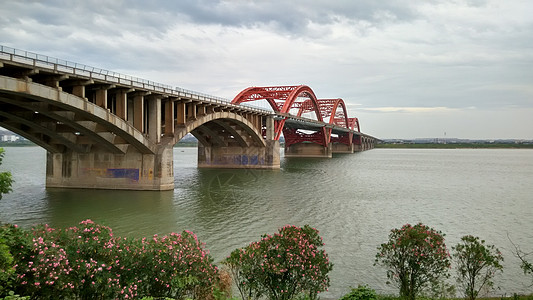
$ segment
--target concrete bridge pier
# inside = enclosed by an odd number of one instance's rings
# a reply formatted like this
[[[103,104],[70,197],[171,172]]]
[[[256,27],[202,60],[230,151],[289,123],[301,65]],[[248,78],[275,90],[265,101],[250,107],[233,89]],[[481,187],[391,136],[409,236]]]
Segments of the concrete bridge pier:
[[[306,142],[302,143],[296,143],[285,147],[284,157],[307,157],[322,158],[320,157],[328,158],[332,158],[333,147],[331,143],[328,144],[328,146],[325,146],[310,142]]]
[[[51,188],[87,188],[110,189],[139,190],[172,190],[174,186],[173,165],[173,150],[171,146],[159,148],[156,154],[145,154],[135,151],[130,151],[124,154],[118,154],[101,151],[95,151],[87,153],[79,153],[71,151],[63,153],[47,153],[46,176],[46,187]]]
[[[353,143],[349,145],[344,144],[340,143],[336,143],[332,144],[333,149],[332,150],[333,153],[350,153],[348,154],[354,153],[354,150],[355,148]]]
[[[266,142],[266,146],[253,146],[249,147],[231,146],[230,147],[224,146],[220,147],[215,145],[211,145],[207,146],[199,143],[198,148],[198,168],[243,168],[266,169],[280,169],[280,148],[279,141],[271,140]]]

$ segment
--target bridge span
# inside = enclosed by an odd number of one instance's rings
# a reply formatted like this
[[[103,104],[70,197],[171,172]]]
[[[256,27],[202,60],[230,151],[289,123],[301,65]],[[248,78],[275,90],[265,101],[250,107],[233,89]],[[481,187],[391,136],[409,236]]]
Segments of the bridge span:
[[[223,168],[252,168],[275,169],[280,167],[280,137],[285,139],[285,156],[300,157],[332,157],[332,153],[350,153],[372,149],[377,139],[362,132],[357,118],[349,118],[343,99],[318,99],[309,86],[250,87],[238,94],[232,101],[83,65],[6,47],[0,45],[0,126],[24,137],[47,150],[46,187],[148,190],[168,190],[174,188],[173,160],[173,146],[189,132],[198,139],[198,167]],[[253,108],[245,103],[264,100],[268,102],[272,110]]]

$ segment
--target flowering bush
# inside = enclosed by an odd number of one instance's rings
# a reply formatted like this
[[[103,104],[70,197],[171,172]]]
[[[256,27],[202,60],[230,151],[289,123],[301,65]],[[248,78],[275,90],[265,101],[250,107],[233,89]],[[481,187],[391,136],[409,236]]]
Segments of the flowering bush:
[[[0,226],[0,298],[9,296],[12,293],[17,290],[17,276],[16,267],[18,263],[25,261],[31,252],[31,239],[28,233],[14,225],[5,224]]]
[[[297,296],[306,296],[310,299],[316,299],[318,293],[327,290],[330,284],[328,272],[332,270],[332,266],[325,251],[320,249],[324,245],[316,229],[307,225],[301,228],[294,226],[286,226],[273,235],[263,235],[260,241],[252,243],[244,248],[234,250],[224,263],[228,266],[234,278],[243,299],[258,298],[264,295],[271,299],[292,299]]]
[[[204,299],[207,295],[212,293],[217,273],[217,268],[212,263],[212,259],[202,243],[197,238],[191,231],[185,231],[180,234],[173,233],[168,236],[161,237],[155,236],[149,241],[143,240],[142,245],[148,255],[144,258],[148,258],[143,264],[144,273],[152,280],[147,288],[149,295],[153,295],[178,298],[185,294],[191,297]]]
[[[464,294],[468,299],[473,300],[476,298],[483,287],[492,287],[493,283],[492,279],[497,271],[503,272],[503,267],[500,263],[504,260],[501,252],[492,245],[485,245],[485,241],[470,235],[461,237],[461,242],[452,248],[454,251],[453,255],[457,262],[457,272],[458,274],[457,281],[463,288]]]
[[[401,229],[392,229],[387,243],[381,244],[376,255],[375,264],[379,264],[388,268],[387,273],[387,277],[391,280],[395,281],[400,289],[400,296],[413,300],[420,291],[429,284],[436,284],[441,276],[448,277],[448,270],[451,266],[449,253],[444,242],[444,234],[429,227],[421,223],[413,226],[409,224],[404,225]]]
[[[27,254],[16,256],[21,260],[13,267],[19,288],[17,292],[24,295],[30,295],[34,298],[113,299],[131,299],[145,296],[182,298],[186,296],[201,300],[211,293],[216,280],[217,271],[208,252],[193,233],[186,231],[181,234],[173,233],[160,239],[156,236],[151,239],[128,239],[115,237],[109,227],[96,224],[89,219],[76,226],[63,230],[57,230],[45,225],[32,228]]]

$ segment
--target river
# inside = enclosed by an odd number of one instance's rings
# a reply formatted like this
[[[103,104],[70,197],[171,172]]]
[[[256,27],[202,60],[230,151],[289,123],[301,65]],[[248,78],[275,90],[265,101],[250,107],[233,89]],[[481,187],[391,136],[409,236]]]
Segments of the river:
[[[158,192],[51,189],[45,189],[45,151],[37,147],[16,148],[7,147],[1,171],[10,170],[15,178],[14,191],[0,200],[0,221],[27,227],[37,223],[47,223],[54,227],[68,227],[88,218],[111,227],[116,235],[137,237],[191,230],[206,244],[216,262],[220,262],[233,250],[259,239],[262,234],[273,232],[287,224],[302,226],[308,224],[318,229],[326,244],[325,248],[334,264],[330,291],[323,295],[327,298],[340,297],[358,284],[367,284],[381,293],[398,293],[394,286],[386,285],[385,269],[373,265],[378,246],[387,240],[390,230],[408,223],[422,222],[446,234],[448,248],[458,243],[462,235],[470,234],[478,236],[501,250],[505,258],[503,274],[497,276],[495,284],[501,288],[492,293],[496,296],[531,292],[531,279],[521,272],[518,259],[513,256],[509,237],[524,250],[533,251],[533,150],[505,149],[378,149],[354,154],[336,155],[331,159],[314,159],[282,158],[281,170],[270,171],[248,170],[212,170],[196,168],[196,148],[174,148],[175,187],[174,191]]]

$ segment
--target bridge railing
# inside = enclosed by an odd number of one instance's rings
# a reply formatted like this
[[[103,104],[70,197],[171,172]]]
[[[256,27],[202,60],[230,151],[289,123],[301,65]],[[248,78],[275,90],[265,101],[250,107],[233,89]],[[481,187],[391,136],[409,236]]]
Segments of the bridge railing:
[[[203,93],[146,80],[144,79],[86,65],[59,59],[31,52],[0,45],[0,58],[14,62],[51,70],[62,73],[66,73],[80,76],[92,79],[102,80],[108,82],[129,86],[133,88],[140,88],[148,90],[167,94],[179,97],[185,97],[212,103],[238,107],[242,106],[231,104],[231,100]],[[271,115],[272,111],[251,105],[246,105],[247,108],[254,111]]]
[[[95,79],[127,86],[134,88],[140,88],[178,97],[185,97],[215,104],[219,104],[241,108],[246,107],[246,109],[264,114],[275,115],[279,118],[286,118],[286,117],[306,123],[314,123],[318,125],[325,125],[315,120],[285,114],[275,113],[266,103],[264,107],[259,107],[247,103],[239,105],[233,104],[227,99],[198,92],[155,82],[119,73],[72,62],[30,52],[0,45],[0,59],[6,60],[18,63],[51,70],[62,73],[72,74],[90,79]],[[345,132],[345,128],[340,127],[333,125],[332,128]],[[356,134],[365,135],[359,133]]]

